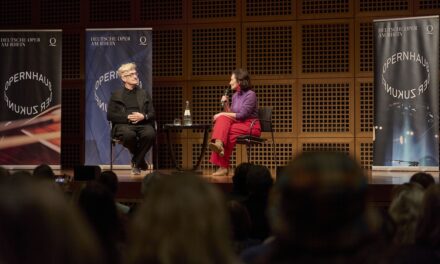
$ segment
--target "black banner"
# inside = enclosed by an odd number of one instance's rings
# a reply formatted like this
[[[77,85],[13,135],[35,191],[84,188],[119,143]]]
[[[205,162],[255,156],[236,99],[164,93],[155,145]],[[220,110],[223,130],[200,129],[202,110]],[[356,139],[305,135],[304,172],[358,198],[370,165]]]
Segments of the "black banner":
[[[373,166],[430,166],[438,167],[439,163],[438,135],[439,125],[439,83],[438,79],[439,67],[439,23],[438,16],[423,17],[383,20],[374,20],[375,52],[375,105]]]
[[[0,82],[2,86],[2,99],[0,105],[0,165],[17,165],[60,164],[61,132],[61,30],[20,30],[16,31],[0,31],[0,56],[2,63],[0,74]]]

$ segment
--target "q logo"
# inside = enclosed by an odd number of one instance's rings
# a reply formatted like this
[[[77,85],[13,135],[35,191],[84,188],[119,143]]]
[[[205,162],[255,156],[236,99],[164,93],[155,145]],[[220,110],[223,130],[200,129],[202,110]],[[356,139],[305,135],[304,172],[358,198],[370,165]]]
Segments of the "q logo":
[[[147,37],[145,36],[141,36],[139,39],[139,45],[146,46],[147,46]]]
[[[49,40],[49,46],[55,47],[56,45],[57,40],[56,39],[55,37],[51,37]]]
[[[432,25],[429,25],[425,26],[425,27],[427,34],[432,35],[434,30],[434,26]]]

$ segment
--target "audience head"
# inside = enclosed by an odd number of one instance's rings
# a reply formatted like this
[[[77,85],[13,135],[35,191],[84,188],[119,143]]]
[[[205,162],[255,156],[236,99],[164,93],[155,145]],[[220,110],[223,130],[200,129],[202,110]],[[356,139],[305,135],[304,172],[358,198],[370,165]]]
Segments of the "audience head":
[[[34,176],[28,171],[22,170],[18,170],[12,172],[9,178],[11,183],[18,185],[25,184],[31,182],[35,182],[36,180]]]
[[[248,238],[250,233],[252,223],[248,212],[245,206],[243,206],[239,201],[232,200],[227,203],[230,218],[233,240],[244,240]]]
[[[421,214],[421,209],[424,193],[423,189],[419,184],[409,183],[405,183],[394,188],[392,200],[388,211],[396,226],[396,232],[394,238],[394,242],[397,244],[412,244],[414,240],[416,224]]]
[[[250,195],[253,196],[267,197],[271,188],[273,185],[273,179],[269,170],[266,166],[260,165],[254,165],[249,168],[246,179],[246,183],[247,189]]]
[[[251,87],[250,77],[247,71],[241,68],[236,68],[232,73],[235,77],[237,81],[240,86],[240,88],[242,91],[246,91],[252,88]]]
[[[422,208],[422,213],[417,224],[416,233],[416,243],[419,244],[431,247],[431,248],[440,249],[440,185],[435,184],[432,185],[425,191]]]
[[[233,192],[233,193],[245,196],[248,195],[247,184],[247,174],[249,170],[253,165],[251,163],[245,162],[240,164],[239,164],[234,171],[234,174],[232,178]]]
[[[3,167],[0,167],[0,183],[6,182],[9,181],[10,177],[10,171]]]
[[[151,188],[161,180],[162,177],[164,177],[163,174],[157,171],[153,171],[145,176],[142,181],[141,186],[141,192],[143,196],[146,196]]]
[[[89,181],[81,191],[78,198],[78,204],[81,210],[89,221],[92,226],[97,232],[100,237],[105,237],[110,235],[113,240],[114,231],[119,228],[118,217],[116,207],[113,196],[106,186],[94,181]]]
[[[117,249],[117,244],[122,241],[123,237],[122,228],[118,215],[113,195],[107,187],[95,181],[89,181],[81,191],[78,198],[78,204],[85,217],[92,227],[100,242],[105,254],[104,257],[106,263],[119,263],[120,259],[119,253]]]
[[[343,247],[349,245],[353,245],[358,242],[361,236],[365,236],[372,230],[378,228],[377,223],[369,223],[366,214],[366,199],[367,179],[362,169],[354,159],[343,153],[331,152],[303,152],[294,158],[285,168],[275,184],[269,211],[269,215],[272,221],[273,231],[279,239],[285,243],[302,248],[315,249],[326,249]],[[371,225],[371,230],[366,228]],[[361,225],[365,229],[359,229]]]
[[[113,196],[114,197],[116,196],[118,188],[118,178],[116,174],[112,171],[104,171],[98,176],[97,181],[98,182],[104,186],[106,186]]]
[[[418,172],[411,176],[410,181],[410,183],[417,183],[421,185],[424,189],[426,189],[430,186],[434,184],[435,184],[435,180],[433,176],[431,174],[424,172]]]
[[[148,190],[146,198],[136,213],[134,221],[131,225],[131,243],[128,254],[128,263],[235,263],[230,242],[228,238],[229,228],[224,200],[219,191],[216,187],[206,182],[200,176],[184,173],[178,173],[165,176]]]
[[[96,239],[93,235],[90,228],[81,216],[76,208],[66,201],[63,193],[48,182],[36,182],[19,184],[7,183],[0,186],[0,263],[80,263],[101,263],[101,249],[97,246]]]
[[[46,164],[42,164],[33,169],[33,176],[40,179],[48,180],[53,181],[55,178],[55,174],[50,166]]]

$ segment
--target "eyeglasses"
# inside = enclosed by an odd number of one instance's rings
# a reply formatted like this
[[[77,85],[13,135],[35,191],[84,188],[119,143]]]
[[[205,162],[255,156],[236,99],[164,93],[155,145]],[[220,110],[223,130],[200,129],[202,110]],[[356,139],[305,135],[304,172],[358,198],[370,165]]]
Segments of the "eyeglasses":
[[[138,76],[138,73],[136,72],[133,73],[124,75],[123,77],[131,77]]]

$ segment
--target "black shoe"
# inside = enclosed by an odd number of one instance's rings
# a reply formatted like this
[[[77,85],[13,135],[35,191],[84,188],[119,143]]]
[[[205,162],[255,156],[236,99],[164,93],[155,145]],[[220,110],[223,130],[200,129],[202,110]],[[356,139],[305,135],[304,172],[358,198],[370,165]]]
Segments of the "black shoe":
[[[145,171],[148,170],[148,164],[144,161],[142,161],[141,164],[138,165],[138,168]]]
[[[133,167],[132,170],[132,174],[135,175],[140,175],[141,174],[141,170],[139,168],[135,167]]]

